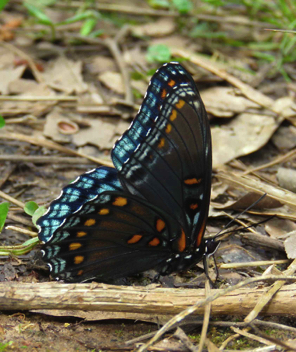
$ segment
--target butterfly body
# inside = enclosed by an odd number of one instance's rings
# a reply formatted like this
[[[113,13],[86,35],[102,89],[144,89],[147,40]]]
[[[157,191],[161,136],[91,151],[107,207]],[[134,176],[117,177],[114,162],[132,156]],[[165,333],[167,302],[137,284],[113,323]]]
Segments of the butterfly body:
[[[82,175],[63,190],[60,197],[51,204],[47,213],[38,220],[40,240],[45,243],[43,253],[54,277],[69,281],[81,281],[94,278],[104,281],[137,273],[154,268],[162,275],[166,275],[189,268],[201,260],[207,250],[204,234],[210,198],[211,180],[211,141],[210,130],[206,112],[193,80],[187,71],[178,63],[170,63],[161,67],[152,78],[142,105],[135,119],[129,128],[116,143],[111,154],[115,169],[105,167],[101,167]]]

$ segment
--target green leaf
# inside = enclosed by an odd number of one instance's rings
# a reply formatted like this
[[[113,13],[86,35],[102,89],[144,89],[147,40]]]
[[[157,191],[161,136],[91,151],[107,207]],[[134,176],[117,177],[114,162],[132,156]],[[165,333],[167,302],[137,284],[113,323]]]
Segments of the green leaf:
[[[148,4],[152,7],[157,8],[169,8],[170,4],[168,0],[148,0]]]
[[[32,217],[32,221],[35,226],[37,227],[36,223],[39,218],[46,213],[47,209],[43,206],[40,206],[34,213]]]
[[[5,120],[0,114],[0,128],[3,128],[5,125]]]
[[[146,57],[147,61],[152,63],[153,62],[163,63],[168,62],[171,60],[171,55],[169,47],[163,44],[159,44],[157,45],[153,45],[148,47],[148,49]]]
[[[95,11],[88,10],[81,13],[79,13],[74,16],[67,19],[63,21],[58,23],[58,25],[64,25],[73,23],[89,19],[90,18],[96,18],[96,19],[100,18],[99,12]]]
[[[8,202],[4,202],[0,204],[0,232],[1,232],[4,226],[7,216],[9,208],[9,204]]]
[[[31,216],[33,216],[34,212],[38,209],[38,205],[33,201],[28,201],[30,202],[26,202],[25,205],[24,209],[25,213]]]
[[[54,24],[50,18],[39,8],[33,5],[26,2],[24,2],[24,5],[27,9],[31,15],[38,19],[41,24],[53,26]]]
[[[7,3],[10,1],[8,0],[1,0],[0,3],[0,11],[2,11]]]
[[[98,20],[95,18],[90,18],[86,20],[80,30],[80,35],[84,36],[88,36],[89,35],[96,25]]]
[[[104,30],[100,29],[98,30],[97,30],[89,34],[89,37],[94,38],[101,36],[103,33],[104,35]]]
[[[185,14],[192,10],[193,6],[190,0],[174,0],[172,1],[174,6],[181,14]]]

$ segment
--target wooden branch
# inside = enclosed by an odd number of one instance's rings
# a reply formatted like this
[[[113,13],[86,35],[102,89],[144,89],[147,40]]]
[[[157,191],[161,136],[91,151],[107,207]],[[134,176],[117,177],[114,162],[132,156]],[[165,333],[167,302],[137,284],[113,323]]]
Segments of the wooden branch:
[[[160,288],[153,285],[146,287],[118,286],[94,283],[88,284],[68,284],[55,282],[32,284],[18,282],[0,283],[0,310],[59,309],[128,312],[158,315],[176,314],[206,298],[203,289],[182,289]],[[246,315],[254,308],[258,299],[268,288],[246,288],[235,290],[220,297],[212,302],[212,315],[232,315],[237,314]],[[296,284],[291,284],[283,287],[263,310],[262,314],[271,315],[296,316]],[[204,314],[204,308],[198,308],[194,314]],[[223,290],[211,290],[210,296]]]

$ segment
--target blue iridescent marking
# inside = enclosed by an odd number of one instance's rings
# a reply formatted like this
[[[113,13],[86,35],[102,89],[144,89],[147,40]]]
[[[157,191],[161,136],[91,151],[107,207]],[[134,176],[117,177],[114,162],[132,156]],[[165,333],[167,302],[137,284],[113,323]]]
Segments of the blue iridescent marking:
[[[149,86],[142,105],[134,121],[128,130],[123,134],[122,138],[115,143],[111,155],[114,165],[118,171],[121,171],[123,164],[127,162],[135,151],[140,143],[142,142],[149,133],[149,129],[152,128],[162,108],[163,101],[169,96],[173,89],[179,88],[181,84],[185,82],[191,81],[190,76],[185,72],[180,64],[176,63],[171,63],[171,65],[165,65],[159,69],[153,77],[149,84]],[[174,87],[167,84],[171,78],[175,81]],[[163,98],[162,94],[163,90],[166,93]]]
[[[64,188],[60,196],[52,202],[49,209],[46,214],[39,218],[36,225],[39,227],[39,239],[45,243],[49,241],[60,226],[63,224],[67,217],[79,210],[84,204],[93,199],[103,192],[108,191],[123,190],[118,179],[116,169],[105,167],[100,167],[96,169],[86,173],[77,178],[74,182]],[[88,211],[92,211],[91,206]],[[70,226],[74,226],[72,222]]]

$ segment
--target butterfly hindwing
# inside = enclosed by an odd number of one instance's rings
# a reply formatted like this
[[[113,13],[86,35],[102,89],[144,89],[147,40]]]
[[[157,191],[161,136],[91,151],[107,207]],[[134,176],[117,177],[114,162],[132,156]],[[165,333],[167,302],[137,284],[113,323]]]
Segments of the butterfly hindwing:
[[[84,204],[82,208],[74,214],[70,215],[56,231],[52,238],[43,249],[44,256],[49,264],[53,276],[69,281],[80,281],[96,277],[104,281],[110,279],[133,274],[153,268],[170,257],[170,253],[182,245],[182,231],[175,220],[170,218],[162,211],[150,206],[142,199],[119,192],[102,192],[94,199]]]

